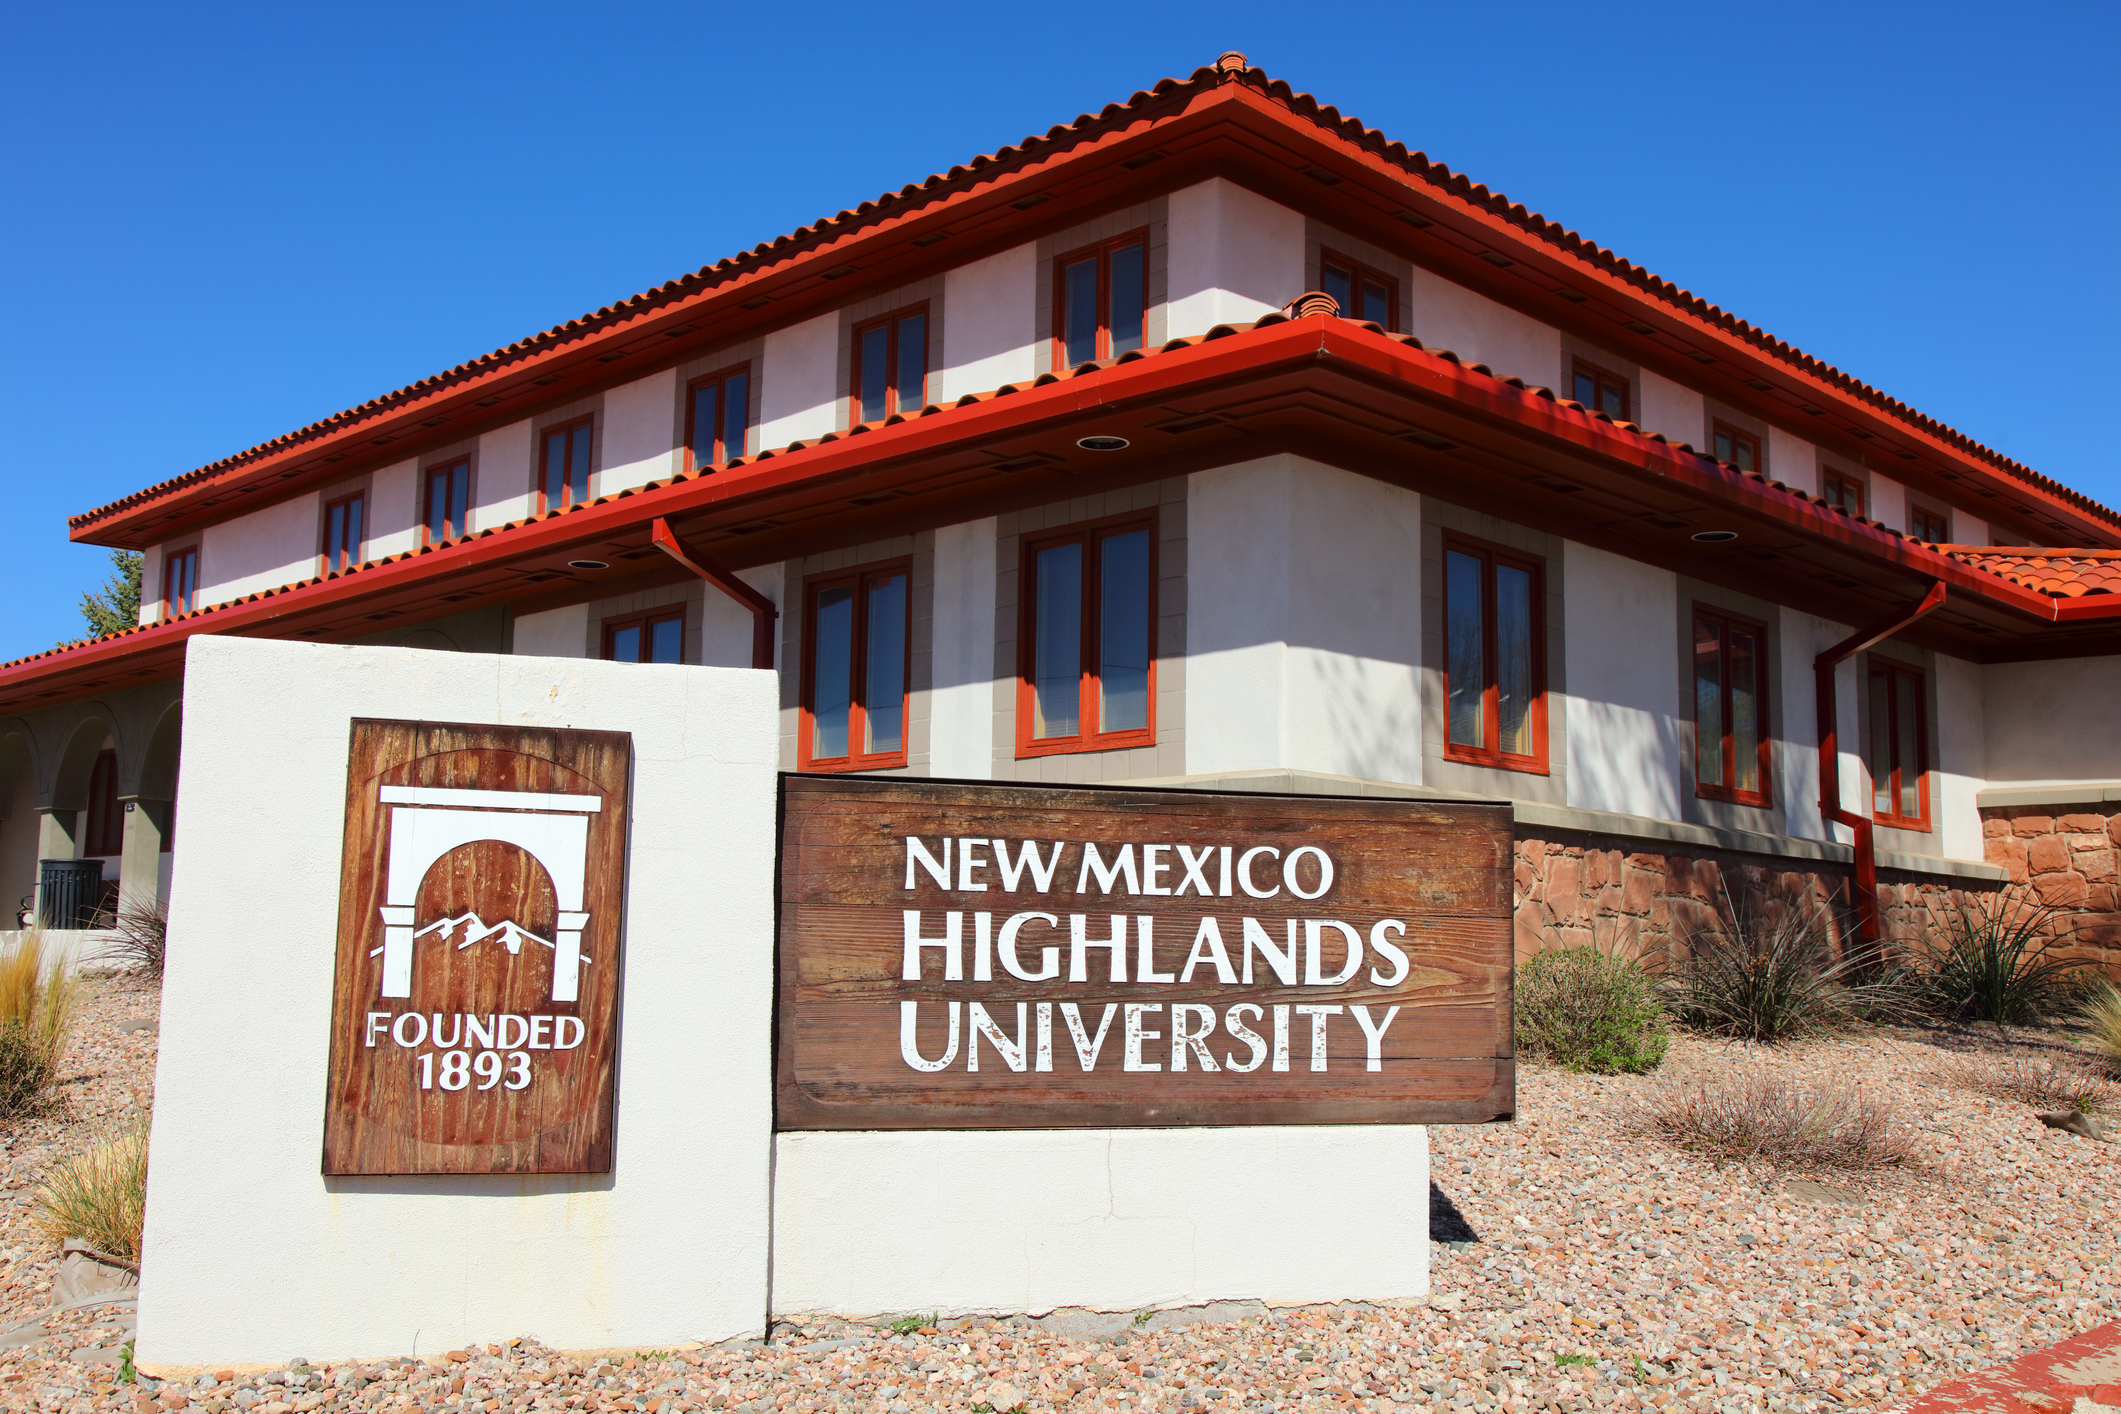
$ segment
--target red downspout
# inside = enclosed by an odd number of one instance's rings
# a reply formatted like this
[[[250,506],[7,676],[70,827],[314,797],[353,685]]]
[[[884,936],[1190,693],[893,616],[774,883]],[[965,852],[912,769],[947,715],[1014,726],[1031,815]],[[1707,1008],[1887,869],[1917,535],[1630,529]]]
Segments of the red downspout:
[[[1919,604],[1887,616],[1862,629],[1816,656],[1814,663],[1819,744],[1820,804],[1823,820],[1853,828],[1854,882],[1858,937],[1867,954],[1873,954],[1881,938],[1877,898],[1877,873],[1871,813],[1843,810],[1840,798],[1836,701],[1834,673],[1839,664],[1899,632],[1944,604],[1948,591],[1944,581],[1937,581]]]
[[[754,616],[752,667],[769,670],[774,668],[777,608],[769,599],[728,572],[689,551],[673,532],[664,518],[656,517],[652,524],[651,543],[688,570],[748,608]]]

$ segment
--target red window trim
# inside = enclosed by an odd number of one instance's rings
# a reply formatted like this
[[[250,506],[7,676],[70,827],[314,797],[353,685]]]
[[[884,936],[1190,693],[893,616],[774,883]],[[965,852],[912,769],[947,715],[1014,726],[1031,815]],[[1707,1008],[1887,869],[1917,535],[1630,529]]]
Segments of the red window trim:
[[[592,414],[538,428],[535,435],[535,502],[538,514],[576,504],[583,504],[595,499],[594,484],[598,469],[595,464],[594,419]],[[590,438],[588,479],[590,484],[584,487],[581,502],[566,500],[564,494],[561,505],[553,506],[547,501],[545,455],[549,440],[555,435],[564,433],[570,436],[568,461],[572,461],[572,435],[578,432],[586,433]],[[567,481],[563,473],[563,487]]]
[[[911,731],[912,595],[912,559],[903,557],[805,577],[802,586],[803,609],[797,731],[798,770],[810,772],[851,772],[903,767],[908,763]],[[868,580],[890,574],[902,574],[907,578],[905,644],[905,662],[902,668],[901,745],[897,752],[852,753],[852,744],[864,740],[868,705],[862,698],[866,682],[869,623],[863,590]],[[820,591],[844,584],[854,586],[856,604],[848,736],[849,756],[820,758],[811,754],[815,735],[813,710],[816,666],[816,605]]]
[[[1343,267],[1351,271],[1356,288],[1365,277],[1386,285],[1388,296],[1388,315],[1385,327],[1387,333],[1399,333],[1397,321],[1400,307],[1400,282],[1395,277],[1321,245],[1318,281],[1312,288],[1324,291],[1326,283],[1324,276],[1326,265],[1331,264]],[[1361,316],[1342,309],[1341,317],[1356,319]]]
[[[680,625],[680,664],[687,662],[686,649],[689,642],[690,617],[687,604],[682,602],[605,620],[602,627],[601,660],[613,661],[613,643],[616,633],[630,627],[638,627],[644,631],[644,643],[647,629],[655,623],[676,619]]]
[[[1443,605],[1444,654],[1439,669],[1446,718],[1444,734],[1445,759],[1463,763],[1540,775],[1550,774],[1545,607],[1545,558],[1469,536],[1447,531],[1442,539],[1445,556],[1454,550],[1480,557],[1483,562],[1483,650],[1489,678],[1483,689],[1484,740],[1498,744],[1490,748],[1451,743],[1449,729],[1449,577],[1447,560],[1439,602]],[[1494,568],[1499,561],[1529,571],[1532,577],[1533,696],[1530,720],[1535,752],[1528,756],[1503,753],[1500,749],[1497,624]]]
[[[436,463],[423,469],[421,480],[421,500],[417,511],[421,544],[426,546],[460,538],[469,533],[468,523],[472,501],[470,488],[471,476],[471,460],[469,456],[461,456]],[[434,483],[439,479],[453,475],[458,467],[464,468],[466,487],[464,525],[451,527],[453,533],[438,537],[433,534],[430,517]]]
[[[1866,707],[1871,706],[1868,694],[1877,690],[1876,678],[1885,677],[1892,693],[1910,688],[1917,694],[1915,713],[1918,815],[1911,817],[1873,810],[1873,819],[1880,825],[1928,833],[1932,829],[1929,784],[1931,769],[1928,748],[1926,679],[1923,670],[1892,659],[1866,653]],[[1898,780],[1888,780],[1888,797],[1897,807],[1900,797]],[[1897,715],[1890,710],[1891,702],[1889,697],[1887,716],[1889,729],[1897,724]],[[1896,761],[1898,755],[1887,743],[1886,759]],[[1875,805],[1876,783],[1873,778],[1870,788]],[[1878,743],[1871,742],[1874,754]]]
[[[1618,387],[1622,395],[1622,410],[1618,421],[1633,421],[1632,385],[1630,380],[1602,366],[1580,357],[1573,357],[1571,370],[1572,384],[1570,389],[1571,399],[1578,402],[1583,400],[1574,397],[1573,379],[1579,376],[1589,376],[1597,383],[1611,384]],[[1584,405],[1595,414],[1603,410],[1602,402]],[[1737,434],[1737,429],[1725,426],[1723,430]],[[1756,445],[1756,460],[1758,459],[1757,438],[1752,438]]]
[[[1736,443],[1741,442],[1751,445],[1753,452],[1753,465],[1750,470],[1764,475],[1766,471],[1765,456],[1765,440],[1761,435],[1716,418],[1712,420],[1710,448],[1713,455],[1716,436],[1727,436],[1733,439],[1733,455],[1728,460],[1732,465],[1737,465]]]
[[[1135,243],[1143,246],[1143,279],[1142,283],[1144,347],[1147,343],[1147,320],[1150,307],[1148,262],[1150,229],[1144,226],[1115,237],[1085,245],[1055,256],[1052,266],[1052,314],[1050,367],[1058,371],[1068,367],[1065,341],[1066,295],[1065,272],[1068,266],[1094,256],[1098,262],[1097,319],[1094,360],[1110,358],[1110,254]]]
[[[1771,704],[1769,667],[1770,641],[1766,624],[1715,605],[1697,603],[1690,605],[1686,625],[1688,652],[1691,656],[1695,622],[1705,619],[1719,624],[1719,651],[1724,661],[1719,677],[1723,699],[1722,716],[1726,728],[1723,739],[1723,773],[1727,780],[1736,776],[1734,736],[1729,730],[1731,689],[1728,636],[1731,625],[1751,630],[1756,639],[1757,744],[1759,792],[1745,792],[1731,786],[1701,782],[1698,776],[1698,736],[1700,729],[1697,704],[1693,713],[1697,755],[1689,758],[1690,768],[1696,771],[1696,795],[1701,798],[1755,807],[1772,807],[1773,800]],[[1694,691],[1693,664],[1689,655],[1685,680],[1690,702]]]
[[[361,551],[367,537],[366,492],[366,488],[323,503],[320,533],[324,543],[319,555],[320,575],[337,573],[363,563],[365,558]],[[333,511],[358,502],[362,508],[361,534],[354,538],[346,565],[334,565],[333,546],[329,538]]]
[[[162,615],[165,619],[193,611],[198,607],[198,569],[199,545],[195,543],[185,547],[165,552],[162,569]],[[180,603],[172,594],[172,575],[177,565],[188,559],[190,563],[190,592]]]
[[[117,762],[115,749],[105,748],[97,754],[91,769],[83,827],[82,857],[102,857],[123,854],[123,805],[118,798]]]
[[[1926,543],[1951,543],[1952,518],[1949,510],[1910,499],[1908,505],[1908,523],[1910,536]],[[1932,540],[1919,534],[1917,528],[1918,522],[1926,518],[1937,523],[1944,533]]]
[[[702,466],[697,457],[696,400],[697,389],[742,375],[746,380],[745,431],[747,443],[752,424],[750,416],[751,366],[748,361],[688,380],[684,390],[684,462],[687,475],[697,473]],[[745,455],[745,448],[739,447],[732,452],[723,443],[723,430],[726,426],[726,413],[722,413],[712,434],[714,455],[706,465],[722,466],[735,457]],[[717,408],[721,408],[726,398],[726,388],[717,396]]]
[[[848,404],[848,427],[862,425],[861,391],[862,383],[862,335],[879,327],[894,329],[901,320],[918,314],[923,319],[922,374],[922,401],[927,404],[926,385],[932,353],[933,325],[929,301],[921,301],[854,325],[850,331],[850,374]],[[898,338],[886,335],[885,419],[905,412],[898,405]]]
[[[1158,514],[1154,509],[1098,519],[1021,537],[1019,552],[1018,654],[1016,708],[1016,759],[1155,746],[1157,738],[1158,667],[1161,654],[1159,608],[1160,543]],[[1148,615],[1150,639],[1145,727],[1113,732],[1080,731],[1076,736],[1034,738],[1036,585],[1035,556],[1038,550],[1079,540],[1094,549],[1083,563],[1082,664],[1078,722],[1085,725],[1096,721],[1100,681],[1096,645],[1100,617],[1098,560],[1093,543],[1113,533],[1143,527],[1149,531]]]

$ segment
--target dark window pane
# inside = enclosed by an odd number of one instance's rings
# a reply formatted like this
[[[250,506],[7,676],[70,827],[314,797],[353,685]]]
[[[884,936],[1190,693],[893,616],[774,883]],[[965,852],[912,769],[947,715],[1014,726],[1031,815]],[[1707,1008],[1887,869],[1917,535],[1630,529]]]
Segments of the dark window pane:
[[[1102,732],[1142,730],[1148,725],[1148,683],[1151,652],[1149,532],[1145,529],[1104,537],[1099,543],[1099,667],[1102,695],[1100,714]]]
[[[667,618],[654,622],[649,628],[650,643],[647,662],[676,664],[682,662],[682,618]]]
[[[693,463],[697,467],[706,467],[718,460],[714,443],[718,409],[718,385],[710,383],[695,388],[691,413]]]
[[[1600,410],[1613,418],[1625,420],[1627,412],[1626,393],[1624,386],[1600,379]]]
[[[348,565],[358,561],[363,532],[363,517],[365,498],[356,497],[345,503],[344,538],[340,548]]]
[[[611,659],[618,662],[635,663],[640,662],[641,630],[638,625],[614,630],[611,635]]]
[[[1082,546],[1078,543],[1043,548],[1035,556],[1035,593],[1033,657],[1034,716],[1033,736],[1040,739],[1078,735],[1080,724],[1082,625]]]
[[[567,503],[571,504],[588,500],[590,477],[591,430],[587,425],[574,430],[570,435],[571,447],[568,476],[569,483]]]
[[[554,432],[546,436],[543,472],[543,488],[546,510],[564,505],[565,472],[568,440],[565,432]]]
[[[1322,280],[1323,292],[1333,297],[1341,314],[1350,317],[1355,315],[1352,273],[1328,264],[1322,267]]]
[[[1534,696],[1532,575],[1526,570],[1499,564],[1496,569],[1498,748],[1504,754],[1527,756],[1535,754],[1532,726],[1532,705]]]
[[[1482,561],[1476,556],[1454,551],[1447,553],[1446,587],[1449,742],[1459,745],[1483,747],[1487,744],[1485,703],[1486,675]]]
[[[1724,462],[1730,462],[1734,460],[1733,440],[1729,434],[1719,431],[1714,434],[1713,442],[1715,459]]]
[[[1735,439],[1735,450],[1731,460],[1742,471],[1750,472],[1755,469],[1756,459],[1756,451],[1753,442],[1747,439]]]
[[[1374,322],[1388,329],[1390,325],[1389,288],[1378,282],[1366,280],[1362,283],[1361,300],[1361,318]]]
[[[451,535],[463,535],[468,529],[468,462],[454,467],[450,473],[449,527]]]
[[[1064,362],[1069,368],[1097,358],[1097,332],[1099,313],[1097,306],[1098,261],[1093,258],[1069,264],[1063,270]]]
[[[1869,697],[1868,710],[1869,742],[1868,760],[1873,796],[1872,807],[1875,814],[1892,814],[1893,796],[1891,775],[1893,760],[1892,741],[1891,678],[1885,671],[1873,671],[1868,676]]]
[[[1574,400],[1589,408],[1595,408],[1597,404],[1597,379],[1591,375],[1580,371],[1574,374]]]
[[[1728,674],[1733,762],[1733,786],[1740,791],[1757,794],[1762,791],[1759,766],[1759,722],[1758,661],[1755,635],[1748,631],[1733,629],[1729,632]]]
[[[903,574],[872,580],[868,586],[866,609],[866,660],[863,704],[867,725],[866,754],[893,752],[903,749],[907,612],[907,578]]]
[[[327,511],[327,519],[325,555],[327,572],[340,569],[344,533],[345,507],[341,505],[334,505]]]
[[[745,455],[748,449],[748,375],[740,373],[724,380],[720,457],[724,461]]]
[[[1920,704],[1918,680],[1906,675],[1894,675],[1895,763],[1899,796],[1898,814],[1906,818],[1917,818],[1920,813],[1919,789],[1922,769],[1918,715]]]
[[[881,421],[887,414],[886,399],[889,371],[888,367],[889,327],[880,326],[863,332],[860,337],[859,354],[859,381],[858,399],[860,422]]]
[[[1110,302],[1108,355],[1115,355],[1143,348],[1146,297],[1145,286],[1145,246],[1136,244],[1114,250],[1110,256]]]
[[[821,759],[844,757],[848,754],[852,675],[854,588],[842,585],[820,591],[816,603],[813,655],[813,731],[812,756]]]
[[[902,320],[897,324],[897,373],[896,410],[908,416],[917,412],[925,405],[925,380],[926,346],[925,316],[916,315]]]
[[[426,530],[430,540],[440,540],[447,537],[448,479],[446,475],[437,475],[430,478]]]
[[[1721,644],[1717,626],[1697,619],[1695,634],[1695,681],[1697,781],[1705,785],[1724,785],[1723,755],[1724,739]]]

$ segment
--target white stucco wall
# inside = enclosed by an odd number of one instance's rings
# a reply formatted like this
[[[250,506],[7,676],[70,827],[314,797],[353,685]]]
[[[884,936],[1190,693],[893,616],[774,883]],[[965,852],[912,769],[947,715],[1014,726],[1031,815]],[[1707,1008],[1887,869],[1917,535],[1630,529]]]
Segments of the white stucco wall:
[[[1683,746],[1675,711],[1681,693],[1677,657],[1679,601],[1675,574],[1568,540],[1564,545],[1567,768],[1568,805],[1670,820],[1682,820]]]
[[[1873,471],[1869,476],[1869,503],[1867,510],[1869,518],[1883,522],[1887,527],[1905,533],[1908,524],[1906,491],[1903,484]]]
[[[1167,319],[1170,338],[1197,336],[1217,325],[1247,323],[1280,308],[1306,289],[1304,221],[1302,214],[1221,178],[1212,179],[1171,193],[1168,199],[1168,256]]]
[[[609,494],[673,476],[679,468],[677,451],[679,391],[675,367],[605,391],[602,399],[602,467],[598,481],[597,494]]]
[[[2121,656],[1987,665],[1981,667],[1989,786],[2121,779],[2121,660]]]
[[[712,666],[750,668],[753,654],[754,617],[751,611],[717,588],[707,584],[701,607],[700,663]],[[785,570],[780,561],[736,572],[738,578],[773,602],[785,614],[790,610],[784,601]],[[777,664],[780,652],[782,625],[777,621],[774,640]]]
[[[1783,727],[1775,740],[1776,766],[1788,834],[1795,838],[1850,840],[1852,831],[1842,825],[1827,833],[1820,814],[1815,657],[1848,636],[1852,628],[1786,608],[1781,611],[1781,647],[1778,681],[1770,686],[1779,698]],[[1857,661],[1844,662],[1836,672],[1837,730],[1843,808],[1854,810],[1865,809],[1865,778],[1858,749]]]
[[[512,620],[512,653],[521,656],[564,658],[580,658],[590,656],[588,641],[589,605],[580,604],[535,613],[515,615]]]
[[[479,437],[470,522],[474,530],[489,529],[508,522],[526,519],[531,513],[533,425],[527,418],[483,434]]]
[[[1670,442],[1684,442],[1697,448],[1702,446],[1706,427],[1706,407],[1703,395],[1648,369],[1640,369],[1636,422],[1646,431],[1661,434]],[[1573,397],[1573,391],[1563,388],[1563,396]]]
[[[1026,382],[1035,376],[1037,262],[1035,243],[1028,243],[947,271],[944,277],[943,365],[940,371],[937,400],[947,402],[973,392],[991,391],[1005,383]]]
[[[1280,455],[1190,476],[1188,486],[1186,764],[1192,773],[1287,767],[1419,784],[1422,768],[1417,666],[1421,662],[1420,503],[1416,494],[1295,456]]]
[[[377,470],[372,474],[365,512],[366,521],[365,550],[367,558],[375,559],[416,549],[419,542],[419,528],[423,515],[418,475],[420,468],[418,459],[408,459]]]
[[[143,558],[142,592],[137,617],[141,625],[159,621],[161,605],[164,545],[148,547]]]
[[[200,636],[188,644],[185,689],[183,868],[175,873],[155,1091],[138,1359],[180,1365],[422,1354],[528,1334],[563,1348],[658,1345],[759,1334],[767,1295],[777,685],[769,674]],[[360,716],[629,730],[635,743],[615,1164],[605,1176],[324,1178],[318,1172],[334,970],[349,719]],[[270,929],[249,928],[260,877],[272,879]]]
[[[1990,543],[1990,527],[1985,520],[1966,511],[1954,507],[1950,511],[1952,526],[1953,543],[1969,545],[1986,545]]]
[[[312,491],[205,528],[200,537],[198,605],[205,606],[313,577],[319,566],[319,496]]]
[[[1119,1312],[1245,1297],[1279,1303],[1406,1300],[1428,1294],[1427,1134],[1418,1126],[782,1134],[776,1144],[774,1313],[1042,1312],[1064,1305]],[[1314,1222],[1324,1194],[1379,1194],[1360,1205],[1359,1220]],[[1007,1174],[1006,1181],[978,1182],[980,1174]]]
[[[997,519],[989,518],[940,528],[935,532],[930,707],[930,772],[939,778],[987,779],[992,775],[997,567]]]
[[[1815,497],[1821,492],[1816,445],[1770,424],[1767,453],[1767,474],[1772,478]]]
[[[796,440],[809,440],[835,429],[839,313],[829,312],[798,324],[769,332],[763,340],[761,379],[761,423],[758,446],[761,450],[778,448]]]
[[[1987,778],[1987,740],[1981,666],[1939,653],[1935,659],[1937,719],[1932,818],[1945,857],[1981,861],[1985,857],[1982,829],[1976,797]]]
[[[1453,350],[1463,362],[1485,364],[1497,377],[1520,377],[1533,385],[1553,387],[1561,375],[1561,337],[1555,329],[1416,265],[1411,273],[1412,331],[1428,348]]]

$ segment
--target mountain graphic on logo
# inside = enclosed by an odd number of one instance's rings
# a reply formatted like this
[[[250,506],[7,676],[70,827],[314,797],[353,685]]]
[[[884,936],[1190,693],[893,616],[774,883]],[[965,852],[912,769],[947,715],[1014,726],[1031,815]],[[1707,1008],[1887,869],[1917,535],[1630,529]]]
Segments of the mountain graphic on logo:
[[[524,941],[535,942],[558,952],[554,942],[521,927],[512,920],[505,919],[488,925],[475,910],[457,916],[440,919],[414,932],[411,936],[415,939],[437,933],[444,941],[457,941],[458,950],[462,950],[488,938],[497,936],[511,955],[519,954]],[[586,955],[581,955],[579,961],[586,965],[592,960]],[[456,940],[459,928],[464,931],[461,941]],[[371,952],[372,957],[384,950],[378,947]]]

